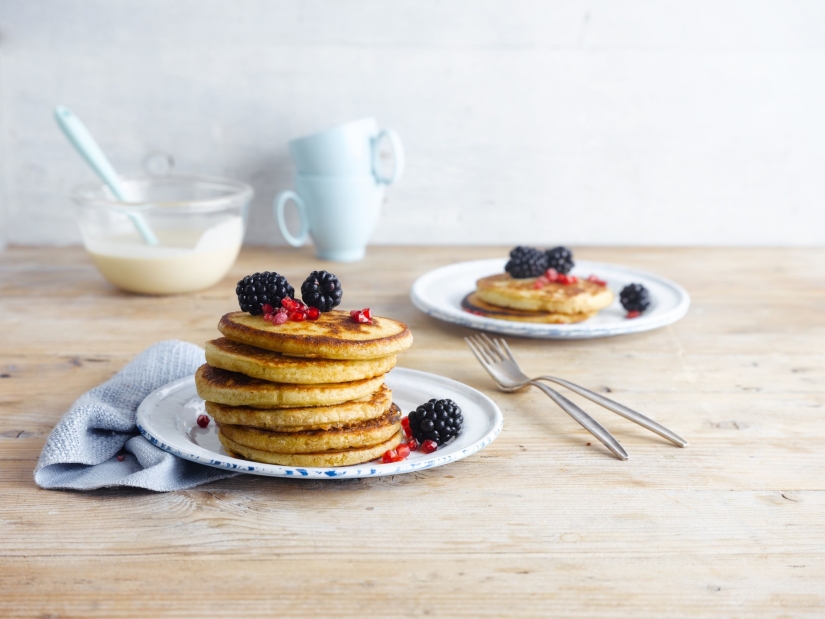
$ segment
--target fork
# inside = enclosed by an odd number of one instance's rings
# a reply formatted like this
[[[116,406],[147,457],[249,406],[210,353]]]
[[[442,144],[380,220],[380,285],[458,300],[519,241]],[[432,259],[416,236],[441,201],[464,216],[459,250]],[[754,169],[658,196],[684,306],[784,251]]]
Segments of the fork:
[[[670,441],[680,447],[686,447],[689,443],[673,432],[655,421],[619,403],[592,391],[563,379],[546,375],[541,375],[533,380],[545,380],[559,384],[608,409],[638,424]],[[494,341],[485,334],[481,334],[479,339],[484,341],[487,348],[499,354],[502,359],[506,358],[514,364],[516,370],[521,371],[506,341],[500,338]]]
[[[485,368],[504,391],[515,391],[527,385],[537,385],[537,381],[541,379],[557,383],[626,418],[646,428],[681,447],[686,447],[688,443],[672,431],[643,415],[619,403],[566,380],[544,375],[532,380],[522,372],[505,340],[499,339],[494,341],[484,334],[465,339],[473,352]],[[594,432],[572,412],[563,406],[557,399],[552,398],[587,429]],[[603,431],[609,437],[615,441],[606,430],[588,416],[588,420]],[[574,405],[568,400],[557,394],[567,404]],[[579,409],[576,413],[586,414]],[[597,438],[602,439],[599,435],[594,433]],[[609,444],[605,442],[606,447],[611,448]]]
[[[471,350],[484,368],[496,382],[502,391],[512,392],[529,385],[537,387],[552,399],[557,404],[602,443],[618,458],[622,460],[627,460],[629,456],[620,443],[602,426],[578,406],[547,385],[536,380],[532,380],[523,373],[515,362],[505,358],[497,352],[493,353],[494,349],[488,349],[486,342],[477,336],[465,339]]]

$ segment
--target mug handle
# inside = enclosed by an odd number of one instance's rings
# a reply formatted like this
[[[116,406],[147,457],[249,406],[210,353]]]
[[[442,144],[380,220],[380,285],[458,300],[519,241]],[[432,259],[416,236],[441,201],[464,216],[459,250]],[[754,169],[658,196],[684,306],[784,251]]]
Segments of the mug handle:
[[[287,190],[280,193],[277,197],[273,205],[281,233],[289,244],[295,247],[301,247],[307,240],[309,232],[309,226],[305,204],[302,198],[296,193],[290,190]],[[300,224],[300,229],[297,237],[293,236],[288,229],[285,220],[285,206],[291,198],[296,206]]]
[[[372,163],[373,173],[379,184],[385,184],[389,185],[395,183],[401,176],[404,169],[405,159],[403,146],[399,136],[394,130],[388,129],[383,129],[372,141]],[[378,157],[379,152],[377,145],[385,136],[388,139],[392,148],[394,164],[392,174],[389,178],[378,175],[379,166]]]

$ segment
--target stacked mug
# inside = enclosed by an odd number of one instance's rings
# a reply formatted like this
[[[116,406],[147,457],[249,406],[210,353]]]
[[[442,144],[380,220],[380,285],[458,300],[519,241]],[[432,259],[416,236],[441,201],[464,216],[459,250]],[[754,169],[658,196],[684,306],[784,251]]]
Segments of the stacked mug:
[[[364,256],[367,244],[379,217],[387,186],[397,181],[403,171],[404,161],[403,147],[397,134],[389,129],[380,129],[375,119],[367,118],[334,127],[325,131],[291,141],[288,146],[297,172],[295,178],[295,191],[283,191],[277,196],[273,205],[281,232],[290,245],[301,247],[311,235],[319,259],[346,262],[361,260]],[[293,235],[286,226],[285,207],[290,200],[295,204],[300,224],[297,235]],[[392,165],[389,173],[385,172],[384,151],[387,147],[392,151]]]

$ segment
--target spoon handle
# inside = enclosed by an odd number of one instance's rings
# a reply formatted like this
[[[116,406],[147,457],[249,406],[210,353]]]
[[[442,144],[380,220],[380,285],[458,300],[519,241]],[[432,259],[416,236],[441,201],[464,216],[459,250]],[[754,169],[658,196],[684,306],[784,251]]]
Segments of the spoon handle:
[[[96,141],[82,122],[67,108],[59,106],[54,110],[55,119],[70,142],[111,190],[117,199],[122,202],[128,202],[122,189],[116,172]],[[149,245],[158,245],[159,241],[143,217],[139,213],[129,212],[127,214],[141,235],[145,243]]]

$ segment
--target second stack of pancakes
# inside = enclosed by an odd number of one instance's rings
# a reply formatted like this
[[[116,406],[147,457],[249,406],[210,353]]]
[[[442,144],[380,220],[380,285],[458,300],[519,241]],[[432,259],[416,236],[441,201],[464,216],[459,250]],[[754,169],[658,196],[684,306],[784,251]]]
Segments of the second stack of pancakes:
[[[348,313],[333,311],[322,314],[318,321],[273,325],[259,316],[236,312],[224,316],[218,326],[224,337],[206,343],[206,363],[196,372],[197,393],[206,401],[206,410],[219,427],[219,439],[227,451],[251,460],[275,464],[297,466],[344,466],[373,460],[401,442],[401,412],[392,401],[392,392],[384,383],[384,375],[396,365],[396,353],[410,346],[412,338],[405,324],[376,316],[371,324],[355,324]]]
[[[506,272],[482,278],[477,281],[477,289],[463,299],[462,306],[466,311],[493,318],[515,321],[554,324],[567,324],[581,322],[590,318],[612,303],[614,295],[603,283],[576,279],[574,283],[568,284],[546,281],[536,277],[516,279]]]

